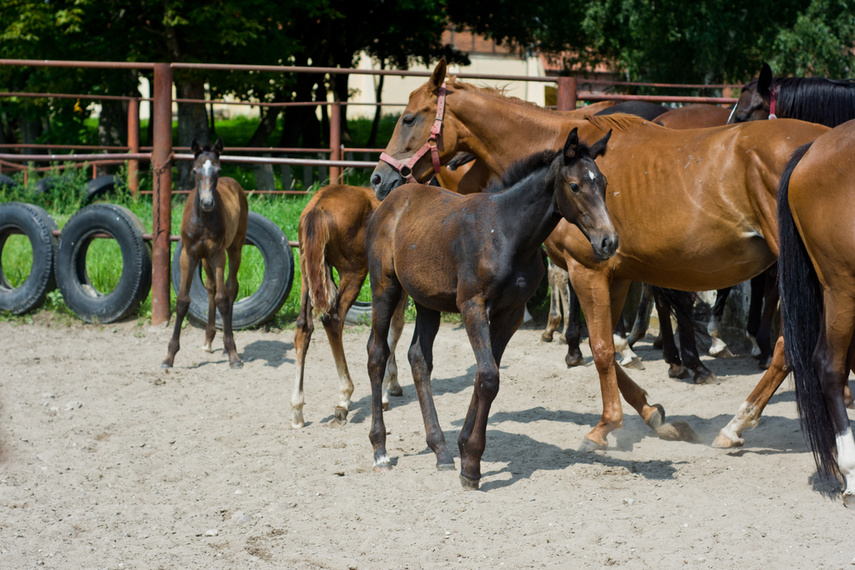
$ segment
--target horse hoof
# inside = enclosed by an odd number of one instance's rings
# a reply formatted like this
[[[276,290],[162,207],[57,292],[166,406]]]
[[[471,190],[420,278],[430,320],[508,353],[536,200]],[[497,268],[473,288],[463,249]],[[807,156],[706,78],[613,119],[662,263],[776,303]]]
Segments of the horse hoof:
[[[657,338],[657,339],[653,341],[652,346],[653,349],[657,350],[661,350],[663,346],[663,341],[659,338]]]
[[[628,361],[620,363],[622,367],[627,368],[639,370],[645,370],[645,367],[643,363],[641,357],[635,356]]]
[[[238,360],[239,361],[231,362],[230,364],[230,368],[233,369],[241,369],[243,366],[243,362]]]
[[[546,343],[550,343],[553,342],[553,334],[544,332],[541,337],[541,341]]]
[[[460,476],[460,480],[462,487],[466,490],[479,490],[479,480],[475,479],[471,479],[461,474]]]
[[[384,411],[388,411],[390,408],[390,406],[388,402],[383,402],[382,405],[382,410]]]
[[[391,386],[389,389],[389,394],[392,396],[399,397],[403,396],[403,391],[401,386],[399,385],[395,385],[397,386]]]
[[[439,471],[452,471],[456,469],[453,459],[450,463],[442,462],[437,461],[436,468]]]
[[[607,443],[599,443],[585,437],[582,442],[577,451],[585,453],[606,449],[608,447]]]
[[[161,369],[168,369],[172,368],[172,365],[167,362],[163,362],[161,365]]]
[[[645,419],[645,423],[652,429],[655,431],[659,429],[664,422],[665,418],[665,412],[664,407],[660,404],[656,404],[652,407],[654,408],[649,417]]]
[[[391,461],[388,456],[384,453],[379,459],[375,459],[373,466],[375,472],[387,472],[392,470],[392,466]]]
[[[565,363],[568,368],[578,366],[584,365],[584,357],[580,354],[576,355],[572,355],[572,356],[568,354],[565,358]]]
[[[772,357],[771,355],[765,358],[761,358],[759,362],[759,368],[762,370],[767,370],[771,365],[772,361]]]
[[[842,497],[844,506],[849,509],[855,509],[855,493],[846,491]]]
[[[668,373],[669,377],[677,379],[686,379],[689,375],[689,371],[686,367],[679,365],[671,364],[670,368]]]
[[[727,449],[737,447],[741,447],[744,443],[744,439],[741,438],[733,439],[726,435],[720,432],[712,444],[712,447],[722,449]]]
[[[334,414],[334,423],[340,426],[346,425],[347,421],[348,410],[341,406],[336,406]]]
[[[708,370],[703,371],[697,371],[693,379],[695,384],[709,384],[714,383],[717,379],[714,373]]]
[[[712,347],[709,351],[710,355],[716,358],[731,358],[734,356],[728,347],[725,346],[721,350],[713,351]]]

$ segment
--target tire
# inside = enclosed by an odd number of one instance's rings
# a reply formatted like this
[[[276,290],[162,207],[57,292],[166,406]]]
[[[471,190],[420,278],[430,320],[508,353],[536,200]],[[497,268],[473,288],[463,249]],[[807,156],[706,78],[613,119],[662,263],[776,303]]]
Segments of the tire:
[[[250,211],[247,232],[246,243],[256,246],[262,254],[264,265],[264,274],[259,288],[251,295],[237,301],[234,306],[232,318],[234,331],[259,325],[273,318],[287,299],[293,283],[294,273],[294,258],[286,236],[278,226],[260,214]],[[203,325],[207,324],[208,296],[201,277],[202,268],[200,262],[198,272],[191,284],[190,296],[191,302],[188,315],[195,323]],[[179,242],[173,255],[171,273],[173,288],[177,294],[181,276],[180,262],[181,246]],[[216,311],[216,328],[222,329],[221,315]]]
[[[57,228],[57,224],[45,210],[34,205],[15,202],[0,204],[0,256],[10,234],[23,233],[29,241],[33,254],[32,264],[29,276],[19,287],[12,287],[8,282],[3,272],[2,264],[0,261],[0,309],[15,314],[23,314],[44,304],[47,293],[55,289],[54,263],[57,255],[58,239],[52,234]]]
[[[354,303],[348,311],[345,317],[345,322],[349,324],[371,324],[371,302],[355,301]]]
[[[18,183],[12,178],[6,175],[0,174],[0,188],[8,188],[12,189],[18,187]]]
[[[136,311],[150,292],[152,271],[150,246],[143,238],[143,225],[140,219],[127,208],[111,204],[94,204],[81,209],[69,219],[62,231],[56,265],[56,277],[57,283],[67,305],[79,318],[90,323],[109,323],[128,317]],[[108,294],[101,293],[92,286],[86,271],[86,252],[98,234],[106,234],[116,239],[121,250],[122,272],[117,286]]]
[[[34,186],[33,193],[37,195],[48,193],[57,185],[63,182],[63,178],[67,178],[69,176],[67,175],[56,176],[52,175],[41,179]]]
[[[84,200],[87,205],[107,195],[115,192],[117,188],[121,188],[121,180],[118,176],[107,174],[109,175],[102,175],[88,181],[85,186],[85,193]]]

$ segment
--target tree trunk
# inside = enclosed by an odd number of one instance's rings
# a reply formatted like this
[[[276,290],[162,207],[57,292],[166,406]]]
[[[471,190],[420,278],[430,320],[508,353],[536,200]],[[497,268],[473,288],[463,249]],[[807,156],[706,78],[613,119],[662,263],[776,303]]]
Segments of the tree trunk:
[[[101,146],[122,146],[127,145],[128,135],[127,121],[128,105],[126,101],[103,101],[97,127],[98,144]],[[98,174],[106,174],[110,167],[98,167]]]
[[[381,110],[382,94],[384,83],[385,75],[379,75],[377,81],[375,97],[377,104],[368,141],[366,143],[366,148],[374,148],[376,145],[376,141],[379,129],[379,125],[381,118]],[[383,60],[381,60],[380,68],[381,70],[385,68],[385,64]]]

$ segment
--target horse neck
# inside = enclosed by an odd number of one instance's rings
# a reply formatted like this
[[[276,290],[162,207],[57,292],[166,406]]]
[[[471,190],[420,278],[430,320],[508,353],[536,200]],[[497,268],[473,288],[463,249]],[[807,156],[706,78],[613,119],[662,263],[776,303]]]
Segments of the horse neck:
[[[561,113],[540,108],[508,98],[498,97],[475,90],[462,90],[455,93],[455,99],[449,101],[448,109],[465,128],[458,130],[461,134],[459,144],[483,161],[493,172],[502,173],[516,160],[531,153],[546,149],[557,149],[561,147],[569,129],[565,124]]]
[[[516,250],[522,250],[539,247],[556,227],[561,217],[557,207],[555,196],[555,180],[556,172],[554,168],[543,168],[534,172],[510,187],[490,197],[497,205],[502,218],[501,227],[508,230],[508,236],[513,236],[516,241]]]

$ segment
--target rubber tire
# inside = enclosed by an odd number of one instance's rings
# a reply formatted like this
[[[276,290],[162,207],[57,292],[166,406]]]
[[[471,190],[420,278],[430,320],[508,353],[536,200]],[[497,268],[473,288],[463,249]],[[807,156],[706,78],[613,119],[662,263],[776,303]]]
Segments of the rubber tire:
[[[250,211],[249,214],[246,243],[256,246],[262,254],[264,265],[264,275],[258,289],[251,295],[237,301],[233,309],[233,331],[259,325],[273,318],[287,299],[292,287],[294,276],[294,259],[287,237],[277,225],[260,214]],[[197,275],[192,280],[190,294],[191,302],[188,315],[193,322],[204,326],[207,322],[208,298],[201,276],[202,268],[200,262]],[[181,247],[180,240],[173,253],[171,273],[173,288],[177,295],[181,277],[180,261]],[[218,310],[216,316],[216,327],[221,330],[223,324]]]
[[[47,193],[50,193],[53,188],[71,178],[70,172],[62,175],[51,175],[41,179],[35,184],[33,192],[34,194],[39,195]]]
[[[5,187],[10,189],[15,188],[19,186],[17,182],[12,178],[6,175],[0,173],[0,189]]]
[[[19,287],[14,288],[7,282],[0,263],[0,309],[15,314],[22,314],[39,307],[44,303],[47,293],[56,289],[54,265],[57,254],[58,240],[52,233],[58,229],[56,223],[46,211],[34,205],[16,202],[0,204],[0,256],[10,234],[23,233],[29,241],[33,252],[33,260],[29,276]]]
[[[85,195],[84,200],[87,205],[102,197],[110,193],[114,193],[117,187],[121,187],[121,179],[117,176],[109,174],[107,175],[102,175],[88,181],[85,186]]]
[[[355,301],[346,314],[345,318],[345,322],[349,324],[371,324],[371,306],[372,308],[371,302]]]
[[[81,319],[90,323],[109,323],[131,316],[150,293],[152,273],[150,245],[143,239],[144,228],[140,219],[126,208],[112,204],[94,204],[81,209],[69,219],[62,231],[56,265],[56,280],[67,306]],[[105,295],[97,291],[92,287],[85,269],[86,252],[97,234],[107,234],[116,239],[121,249],[122,263],[122,275],[113,291]]]

